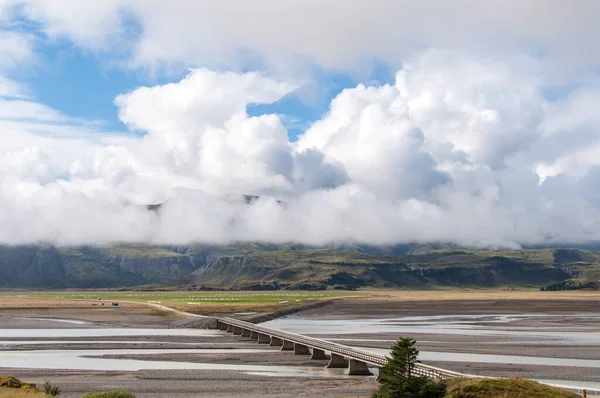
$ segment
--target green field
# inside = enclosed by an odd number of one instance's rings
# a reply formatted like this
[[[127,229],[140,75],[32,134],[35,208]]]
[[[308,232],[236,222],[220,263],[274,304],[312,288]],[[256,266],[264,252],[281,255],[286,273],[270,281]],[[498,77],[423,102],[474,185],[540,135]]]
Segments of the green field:
[[[299,303],[335,297],[342,297],[352,295],[358,295],[347,292],[192,292],[115,292],[73,293],[57,292],[55,293],[41,293],[19,294],[20,297],[29,298],[56,299],[72,299],[95,300],[99,298],[103,301],[129,301],[155,303],[167,305],[196,305],[229,304],[270,305]]]

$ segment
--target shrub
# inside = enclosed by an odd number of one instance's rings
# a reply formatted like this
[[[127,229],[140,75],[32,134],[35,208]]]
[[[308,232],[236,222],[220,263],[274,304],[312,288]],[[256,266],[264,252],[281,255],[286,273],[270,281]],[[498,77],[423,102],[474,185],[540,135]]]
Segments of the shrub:
[[[114,390],[116,391],[93,392],[91,392],[87,393],[80,397],[81,398],[135,398],[135,397],[132,393],[125,391],[118,391]]]
[[[6,387],[9,388],[21,388],[21,381],[15,378],[10,378],[6,383]]]
[[[55,396],[59,396],[60,394],[60,387],[57,386],[52,384],[48,381],[44,382],[43,390],[46,395]]]
[[[15,388],[20,388],[21,385],[21,381],[10,375],[6,375],[8,376],[0,376],[0,387]]]

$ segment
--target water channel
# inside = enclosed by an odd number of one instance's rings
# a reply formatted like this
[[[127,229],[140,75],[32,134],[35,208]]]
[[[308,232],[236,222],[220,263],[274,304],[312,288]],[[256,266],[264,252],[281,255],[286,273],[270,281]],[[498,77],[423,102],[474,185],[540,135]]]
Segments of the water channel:
[[[235,348],[236,342],[229,348],[198,348],[212,343],[194,343],[189,340],[180,342],[164,341],[169,336],[200,337],[218,342],[225,336],[223,332],[214,330],[182,329],[122,328],[72,328],[23,329],[0,329],[0,368],[19,368],[134,371],[142,369],[172,369],[233,370],[257,375],[311,377],[341,375],[342,370],[319,367],[202,363],[201,354],[238,353],[254,353],[259,355],[270,348]],[[526,314],[522,315],[490,315],[407,317],[376,319],[339,319],[333,320],[304,318],[292,316],[267,322],[264,326],[338,341],[345,340],[353,345],[378,353],[389,354],[389,349],[368,347],[369,343],[376,342],[391,344],[394,340],[389,337],[409,334],[444,335],[448,338],[428,342],[439,344],[452,343],[452,336],[512,337],[512,341],[491,341],[486,344],[553,344],[588,345],[600,350],[600,331],[597,326],[600,322],[600,315],[585,315],[586,324],[582,325],[577,322],[583,315],[549,315]],[[516,355],[486,354],[422,350],[419,359],[423,361],[530,365],[586,368],[600,375],[600,357],[591,359]],[[91,348],[96,344],[170,344],[193,345],[196,348],[164,349],[132,348],[126,349],[35,349],[35,345],[89,344]],[[199,354],[198,362],[171,360],[142,360],[139,356],[156,354]],[[600,381],[551,380],[545,382],[566,386],[579,386],[600,389]],[[136,355],[136,359],[118,359],[102,357],[110,355]],[[78,321],[52,319],[55,321],[79,325]],[[543,327],[535,327],[534,321],[546,322]],[[369,337],[352,337],[356,334],[364,334],[368,331]],[[20,346],[20,350],[10,349],[16,345]]]

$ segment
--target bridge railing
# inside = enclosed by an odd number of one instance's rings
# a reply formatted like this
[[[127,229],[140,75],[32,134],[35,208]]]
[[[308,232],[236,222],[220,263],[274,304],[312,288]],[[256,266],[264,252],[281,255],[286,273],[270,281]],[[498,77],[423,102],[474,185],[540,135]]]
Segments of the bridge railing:
[[[294,333],[269,328],[251,323],[230,318],[217,318],[218,321],[245,329],[253,330],[257,332],[273,336],[296,343],[305,345],[331,352],[351,358],[359,360],[378,366],[384,365],[387,361],[385,356],[367,351],[362,350],[331,342]]]
[[[224,317],[215,319],[220,322],[279,338],[285,340],[323,350],[352,359],[358,360],[374,366],[384,366],[387,362],[387,357],[383,355],[316,338],[270,328],[235,319],[231,318]],[[414,373],[419,376],[425,376],[434,379],[442,379],[458,377],[477,377],[418,363],[414,369]]]

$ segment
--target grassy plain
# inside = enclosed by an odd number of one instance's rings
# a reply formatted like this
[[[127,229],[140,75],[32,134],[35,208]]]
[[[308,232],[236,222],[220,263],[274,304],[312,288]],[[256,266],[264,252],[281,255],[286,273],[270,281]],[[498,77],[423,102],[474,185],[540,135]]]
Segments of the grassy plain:
[[[364,294],[366,299],[378,300],[401,301],[475,301],[530,300],[553,300],[551,301],[562,300],[568,301],[575,300],[600,300],[600,291],[567,291],[543,292],[536,289],[502,290],[504,289],[454,289],[432,290],[385,290],[371,290],[359,291]]]
[[[538,302],[542,306],[544,301],[560,301],[566,303],[572,301],[600,302],[600,291],[569,291],[543,292],[534,289],[512,290],[491,289],[415,290],[370,289],[352,292],[342,291],[330,291],[308,292],[304,291],[244,292],[151,292],[129,291],[98,291],[12,292],[0,292],[0,309],[36,309],[100,307],[103,302],[108,311],[111,302],[116,302],[127,306],[129,310],[142,311],[151,311],[147,304],[158,304],[194,313],[227,313],[253,311],[259,312],[274,311],[290,307],[308,305],[325,300],[350,300],[350,302],[366,302],[371,301],[391,304],[407,302],[436,302],[440,304],[462,301],[498,303],[513,301],[523,301]]]
[[[34,292],[0,293],[0,308],[12,309],[58,308],[100,306],[109,307],[112,302],[132,304],[158,304],[191,312],[202,313],[256,311],[271,311],[277,309],[311,304],[323,300],[353,296],[360,297],[367,294],[341,291],[309,292],[181,292],[87,291],[74,292],[70,291],[58,291],[56,292]]]

